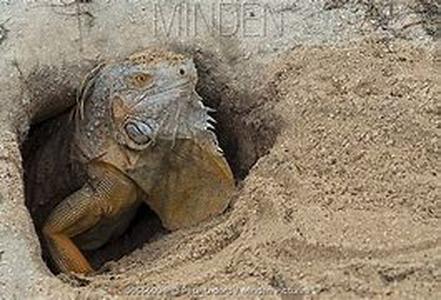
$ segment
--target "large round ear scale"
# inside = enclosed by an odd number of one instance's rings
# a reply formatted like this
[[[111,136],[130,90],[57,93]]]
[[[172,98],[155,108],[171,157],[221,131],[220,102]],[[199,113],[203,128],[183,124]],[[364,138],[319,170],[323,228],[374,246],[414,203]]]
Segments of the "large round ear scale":
[[[128,123],[124,126],[124,130],[125,130],[128,137],[135,143],[139,145],[144,145],[148,144],[151,140],[151,136],[153,135],[153,131],[151,127],[147,124],[141,121],[135,120],[131,120],[127,122]]]

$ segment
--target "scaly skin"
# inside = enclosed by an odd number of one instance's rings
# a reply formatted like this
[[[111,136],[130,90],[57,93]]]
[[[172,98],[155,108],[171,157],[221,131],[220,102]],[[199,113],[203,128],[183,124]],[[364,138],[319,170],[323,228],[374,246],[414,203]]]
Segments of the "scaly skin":
[[[87,175],[86,183],[56,206],[47,219],[43,227],[43,234],[47,242],[51,256],[62,272],[90,273],[94,270],[79,249],[95,249],[103,245],[114,235],[124,231],[141,201],[145,201],[159,216],[165,227],[175,229],[193,225],[211,216],[221,213],[226,207],[234,187],[234,181],[231,171],[218,146],[216,137],[212,131],[211,118],[208,114],[210,109],[203,106],[200,96],[195,91],[197,75],[192,59],[183,55],[161,50],[147,50],[134,54],[126,59],[100,65],[89,74],[82,85],[75,112],[75,134],[73,138],[74,158],[84,165]]]

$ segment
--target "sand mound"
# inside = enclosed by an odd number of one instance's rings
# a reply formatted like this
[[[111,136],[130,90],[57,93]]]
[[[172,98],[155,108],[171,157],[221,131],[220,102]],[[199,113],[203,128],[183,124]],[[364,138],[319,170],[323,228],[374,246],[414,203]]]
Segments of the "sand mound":
[[[440,171],[441,99],[440,5],[438,0],[360,1],[287,1],[265,0],[255,4],[239,1],[227,9],[225,25],[235,25],[234,7],[240,10],[243,20],[235,34],[224,36],[215,21],[223,3],[212,0],[200,1],[49,1],[0,1],[0,132],[0,298],[24,298],[36,295],[46,298],[116,295],[199,295],[241,295],[247,299],[252,295],[314,294],[336,298],[352,297],[441,298],[441,223]],[[238,182],[238,190],[226,214],[193,228],[169,233],[161,228],[159,220],[145,207],[138,222],[122,240],[91,254],[96,266],[110,260],[100,273],[86,278],[69,278],[51,273],[44,260],[45,251],[37,240],[38,227],[53,205],[45,192],[34,193],[26,178],[32,161],[26,151],[39,144],[53,127],[48,120],[74,104],[76,91],[84,75],[99,61],[121,57],[147,46],[167,47],[176,44],[195,57],[200,75],[199,91],[209,105],[218,108],[218,135]],[[42,184],[62,189],[65,176],[41,177]],[[192,18],[200,10],[213,27]],[[381,37],[361,43],[354,42],[370,37]],[[186,6],[183,15],[176,10],[182,4]],[[249,16],[263,22],[247,22]],[[29,194],[35,195],[38,201],[30,201]],[[262,32],[262,23],[269,27]]]
[[[116,295],[183,295],[205,294],[238,295],[286,293],[373,297],[384,295],[429,297],[441,293],[441,108],[441,74],[440,61],[428,52],[400,42],[367,41],[342,48],[318,47],[300,47],[280,57],[263,78],[264,90],[242,97],[230,86],[223,86],[225,95],[217,99],[217,106],[230,122],[221,121],[221,135],[230,134],[234,137],[227,146],[230,159],[240,180],[238,191],[231,206],[224,215],[194,228],[162,235],[117,262],[107,265],[109,272],[73,282],[80,294],[105,293]],[[239,144],[240,151],[233,148],[234,140]]]

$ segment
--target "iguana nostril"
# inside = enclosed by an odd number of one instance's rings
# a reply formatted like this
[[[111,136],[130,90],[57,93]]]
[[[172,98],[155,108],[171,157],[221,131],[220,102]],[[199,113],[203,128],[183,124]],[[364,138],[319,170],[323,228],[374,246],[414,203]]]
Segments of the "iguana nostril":
[[[185,71],[182,67],[179,71],[179,74],[184,75],[185,75],[186,72]]]

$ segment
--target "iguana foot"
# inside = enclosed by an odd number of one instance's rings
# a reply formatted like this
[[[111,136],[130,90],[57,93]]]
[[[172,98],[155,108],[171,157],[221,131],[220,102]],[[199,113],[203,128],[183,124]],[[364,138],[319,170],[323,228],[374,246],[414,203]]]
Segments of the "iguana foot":
[[[62,201],[53,211],[48,218],[43,228],[43,233],[47,241],[50,253],[57,267],[63,272],[70,272],[86,274],[90,273],[94,271],[90,264],[73,241],[72,238],[87,231],[106,218],[111,218],[132,205],[136,202],[137,191],[134,183],[124,175],[111,167],[105,165],[94,169],[95,174],[94,179],[87,183],[79,190]],[[92,237],[97,239],[108,238],[110,234],[97,234]]]

